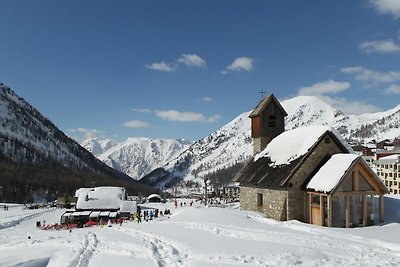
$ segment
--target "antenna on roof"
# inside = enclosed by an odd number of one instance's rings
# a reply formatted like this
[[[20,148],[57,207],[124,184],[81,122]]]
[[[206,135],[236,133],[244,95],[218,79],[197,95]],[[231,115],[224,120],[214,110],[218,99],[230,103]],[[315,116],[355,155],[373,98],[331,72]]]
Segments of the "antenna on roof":
[[[262,96],[263,99],[264,95],[268,92],[266,92],[263,90],[262,90],[257,93],[260,93]]]

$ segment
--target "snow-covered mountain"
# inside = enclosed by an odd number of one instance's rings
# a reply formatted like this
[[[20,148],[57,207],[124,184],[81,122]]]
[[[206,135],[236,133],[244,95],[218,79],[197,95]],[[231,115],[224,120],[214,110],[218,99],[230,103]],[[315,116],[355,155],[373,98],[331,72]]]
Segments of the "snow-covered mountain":
[[[366,142],[372,140],[392,139],[400,136],[400,104],[396,107],[387,111],[381,112],[356,115],[347,115],[315,96],[299,96],[288,100],[282,101],[282,105],[288,114],[286,118],[286,129],[288,130],[303,126],[312,125],[327,125],[335,128],[347,139],[351,141],[362,142]]]
[[[117,145],[117,142],[113,140],[105,138],[98,137],[94,137],[81,142],[81,146],[83,147],[90,152],[96,157],[103,153],[109,149]]]
[[[201,183],[205,175],[231,167],[238,163],[242,163],[252,156],[252,142],[250,130],[250,120],[248,117],[249,111],[240,115],[232,121],[218,130],[206,137],[194,143],[177,158],[160,167],[142,179],[143,182],[163,188],[171,186],[178,179],[200,181]],[[317,97],[309,96],[300,96],[280,102],[288,114],[286,118],[286,130],[309,125],[328,125],[333,127],[339,131],[346,139],[357,141],[367,141],[373,139],[380,140],[386,138],[400,137],[400,105],[393,109],[383,112],[369,114],[355,115],[347,115]]]
[[[0,83],[0,189],[0,197],[8,193],[11,200],[18,201],[13,195],[19,195],[23,197],[40,194],[49,196],[50,192],[54,195],[71,193],[78,186],[89,186],[93,183],[120,182],[134,183],[130,177],[108,166],[98,159],[72,139],[68,137],[36,109],[6,86]],[[31,199],[17,198],[23,201],[31,201]]]
[[[84,149],[76,142],[68,137],[61,131],[49,120],[22,98],[18,96],[9,88],[0,84],[0,125],[0,151],[2,158],[20,165],[24,164],[46,166],[53,164],[69,168],[84,170],[91,170],[97,172],[111,172],[125,178],[126,176],[109,168]]]
[[[190,146],[191,142],[181,139],[158,139],[152,140],[148,138],[129,138],[125,141],[120,143],[107,139],[101,139],[95,138],[84,141],[82,145],[109,166],[128,175],[137,180],[146,175],[153,170],[164,165],[176,157]],[[102,153],[94,153],[98,151],[102,151]]]

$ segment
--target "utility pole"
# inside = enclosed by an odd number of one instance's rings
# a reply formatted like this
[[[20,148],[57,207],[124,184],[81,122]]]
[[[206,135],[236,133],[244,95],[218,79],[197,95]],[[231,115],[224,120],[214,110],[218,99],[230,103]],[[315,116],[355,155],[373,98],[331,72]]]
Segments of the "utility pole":
[[[207,184],[209,180],[208,179],[204,179],[204,181],[205,187],[204,185],[205,191],[205,205],[207,205],[208,201],[208,195],[207,188]]]

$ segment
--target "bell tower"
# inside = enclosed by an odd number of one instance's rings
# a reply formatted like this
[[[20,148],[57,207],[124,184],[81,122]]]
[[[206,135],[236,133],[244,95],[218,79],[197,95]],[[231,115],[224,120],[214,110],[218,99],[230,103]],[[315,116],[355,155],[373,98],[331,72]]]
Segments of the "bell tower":
[[[263,151],[270,141],[275,137],[284,132],[285,128],[284,118],[288,115],[273,94],[272,95],[263,97],[256,107],[252,112],[249,117],[251,120],[251,126],[253,142],[253,156]]]

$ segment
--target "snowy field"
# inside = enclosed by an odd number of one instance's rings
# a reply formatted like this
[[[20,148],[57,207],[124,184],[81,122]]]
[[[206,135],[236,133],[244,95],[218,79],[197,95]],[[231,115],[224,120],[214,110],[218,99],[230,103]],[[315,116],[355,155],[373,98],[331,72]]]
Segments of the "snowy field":
[[[192,207],[187,206],[173,209],[171,203],[150,205],[161,209],[170,208],[172,215],[139,224],[131,222],[105,227],[96,226],[88,228],[68,230],[42,230],[36,227],[36,222],[57,223],[64,209],[25,210],[22,205],[10,205],[8,211],[0,210],[0,266],[94,266],[257,266],[290,266],[294,265],[311,266],[400,266],[400,198],[385,197],[386,224],[364,228],[344,229],[313,226],[295,221],[279,222],[267,219],[256,213],[239,210],[237,206],[224,207],[204,207],[197,203]],[[143,208],[150,207],[144,203]]]

